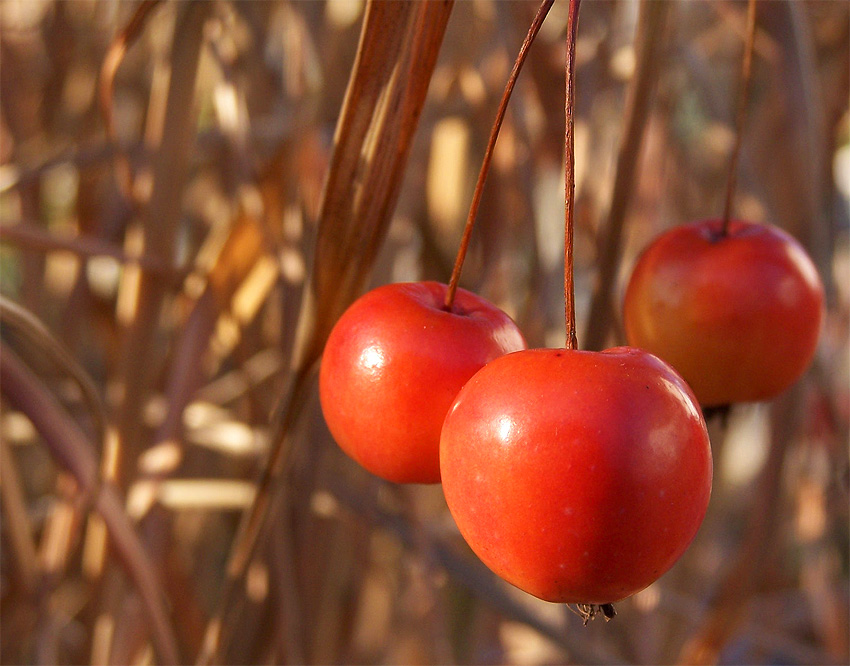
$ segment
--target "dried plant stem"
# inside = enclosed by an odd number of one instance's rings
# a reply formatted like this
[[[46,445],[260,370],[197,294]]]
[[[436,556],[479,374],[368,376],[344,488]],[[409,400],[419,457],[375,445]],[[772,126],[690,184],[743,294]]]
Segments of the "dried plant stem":
[[[490,134],[466,222],[445,298],[444,305],[446,310],[451,310],[455,296],[479,207],[496,142],[506,113],[508,104],[517,80],[530,48],[552,5],[555,0],[543,0],[524,39],[503,93]]]
[[[777,547],[778,518],[781,502],[783,473],[786,454],[798,428],[802,413],[801,388],[799,384],[773,404],[770,450],[759,479],[754,503],[748,518],[748,527],[729,568],[720,580],[707,612],[696,632],[683,647],[678,660],[680,664],[706,665],[715,664],[723,647],[733,635],[743,620],[748,601],[764,579],[766,569],[765,561]]]
[[[9,536],[10,550],[13,555],[19,576],[18,579],[27,593],[35,592],[41,575],[35,542],[33,538],[34,533],[28,516],[21,483],[16,464],[8,442],[4,437],[0,437],[0,497],[2,497],[2,511],[5,522],[4,527]]]
[[[636,69],[630,85],[629,95],[625,112],[624,136],[618,151],[615,179],[603,237],[599,249],[598,270],[584,337],[585,348],[595,350],[603,348],[612,322],[612,294],[621,253],[622,238],[626,215],[636,180],[636,169],[647,124],[653,91],[656,85],[664,42],[663,37],[664,27],[672,5],[668,2],[655,0],[641,0],[639,21],[637,28],[638,51]]]
[[[100,109],[106,128],[107,137],[113,142],[117,142],[117,132],[115,126],[113,106],[113,92],[115,75],[129,47],[140,35],[153,9],[159,4],[161,0],[142,0],[130,20],[112,41],[102,62],[98,84],[98,98]],[[116,175],[120,189],[129,200],[133,200],[132,189],[132,174],[129,161],[120,149],[115,158]]]
[[[0,344],[0,381],[2,393],[13,406],[25,414],[42,437],[54,460],[73,476],[83,494],[94,499],[95,508],[104,520],[116,552],[139,592],[149,619],[153,640],[162,663],[175,664],[180,663],[176,638],[166,609],[165,598],[150,560],[125,511],[122,499],[113,485],[99,483],[97,460],[92,446],[78,426],[56,401],[43,385],[11,350]]]
[[[564,278],[566,337],[566,348],[571,350],[578,349],[576,327],[573,258],[575,183],[574,116],[574,106],[575,52],[580,0],[570,0],[567,33],[565,70],[566,74],[565,119],[565,221]]]
[[[123,264],[136,264],[147,271],[159,274],[168,279],[176,280],[184,277],[184,271],[171,265],[159,257],[146,254],[137,257],[128,255],[121,247],[106,240],[92,236],[81,235],[73,238],[66,238],[49,232],[34,224],[21,222],[23,223],[6,223],[0,226],[0,241],[16,245],[21,248],[40,252],[63,251],[70,252],[84,260],[95,257],[110,257]]]
[[[164,135],[159,149],[154,157],[154,184],[145,217],[144,238],[145,252],[158,257],[172,257],[182,206],[182,191],[187,172],[195,120],[193,103],[198,66],[203,39],[203,28],[213,3],[207,2],[184,3],[178,9],[183,13],[176,23],[171,58],[171,73],[165,111]],[[139,419],[152,377],[150,356],[161,304],[168,287],[159,276],[142,272],[133,316],[124,338],[120,371],[124,394],[118,429],[121,437],[123,462],[134,461],[139,452]]]
[[[363,288],[386,232],[397,197],[413,137],[453,3],[447,0],[423,3],[371,1],[367,5],[357,53],[336,131],[334,150],[322,198],[311,279],[303,299],[287,385],[275,409],[270,430],[271,452],[258,484],[255,501],[246,513],[230,553],[222,595],[207,627],[197,664],[208,664],[222,659],[235,623],[235,597],[248,566],[267,529],[276,501],[284,490],[281,483],[291,459],[293,427],[311,391],[313,377],[326,340],[336,320]],[[297,614],[297,594],[288,595],[290,606],[282,612]]]
[[[273,491],[276,480],[281,479],[287,460],[287,454],[290,449],[293,425],[309,397],[312,386],[310,379],[314,373],[309,370],[306,374],[294,377],[285,402],[285,419],[280,427],[284,435],[280,445],[274,449],[258,483],[254,502],[243,519],[233,544],[225,574],[226,578],[219,602],[206,630],[202,647],[197,659],[198,664],[216,663],[223,654],[229,640],[236,605],[234,597],[260,541],[274,502],[277,497]],[[294,613],[294,609],[291,605],[285,612]],[[290,604],[297,600],[290,595]]]
[[[745,122],[751,83],[751,72],[755,38],[756,16],[756,0],[748,0],[746,38],[742,60],[740,90],[738,94],[735,135],[727,178],[726,193],[723,214],[723,224],[721,234],[727,236],[736,189],[739,158]]]
[[[0,295],[0,322],[10,325],[26,336],[27,340],[38,347],[58,368],[69,376],[77,383],[92,419],[99,438],[103,442],[108,422],[107,412],[94,381],[68,350],[37,317],[21,306]]]

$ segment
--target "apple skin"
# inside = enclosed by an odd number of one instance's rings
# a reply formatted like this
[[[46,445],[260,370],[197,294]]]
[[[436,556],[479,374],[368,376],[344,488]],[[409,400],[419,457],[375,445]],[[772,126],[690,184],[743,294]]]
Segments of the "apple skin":
[[[670,366],[643,350],[620,346],[600,353],[559,349],[533,349],[506,355],[485,366],[462,389],[446,417],[441,438],[441,464],[444,495],[460,532],[478,557],[499,576],[530,594],[551,602],[601,604],[618,601],[648,586],[672,566],[690,544],[704,517],[711,491],[712,461],[708,436],[700,408],[689,388]]]
[[[458,288],[451,312],[443,308],[447,285],[435,282],[394,283],[374,289],[355,301],[337,322],[328,339],[321,364],[319,384],[321,405],[329,430],[346,453],[373,474],[396,483],[436,483],[440,481],[439,446],[441,427],[450,405],[466,381],[486,363],[506,353],[526,348],[525,340],[513,320],[493,304],[468,291]]]
[[[776,227],[743,221],[731,221],[728,236],[721,236],[722,221],[715,219],[679,226],[659,236],[639,257],[624,297],[624,322],[628,343],[654,353],[674,366],[690,385],[704,407],[770,399],[791,386],[808,367],[815,352],[823,317],[825,290],[813,262],[795,239]]]

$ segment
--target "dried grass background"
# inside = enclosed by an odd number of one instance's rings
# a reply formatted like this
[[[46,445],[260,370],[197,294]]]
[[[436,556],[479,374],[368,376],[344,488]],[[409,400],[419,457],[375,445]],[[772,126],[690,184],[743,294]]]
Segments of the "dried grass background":
[[[370,285],[423,278],[447,281],[498,100],[537,3],[526,1],[391,2],[254,0],[209,2],[6,0],[0,4],[0,305],[2,317],[0,659],[5,664],[290,663],[492,664],[621,663],[843,664],[848,662],[848,488],[850,265],[850,113],[848,109],[850,10],[843,1],[760,2],[751,100],[743,144],[736,211],[787,228],[809,249],[828,288],[828,312],[815,364],[799,384],[771,404],[736,406],[727,420],[710,420],[716,472],[710,513],[689,552],[661,581],[619,605],[617,619],[585,626],[564,607],[538,601],[499,581],[465,548],[436,486],[395,487],[368,475],[339,451],[324,426],[316,398],[315,370],[328,329],[349,302]],[[673,225],[722,213],[747,3],[718,0],[602,0],[583,3],[577,52],[577,302],[580,346],[595,349],[622,342],[618,301],[632,262],[653,235]],[[566,3],[555,2],[520,79],[500,137],[462,283],[499,304],[517,320],[532,345],[563,345],[563,58]]]

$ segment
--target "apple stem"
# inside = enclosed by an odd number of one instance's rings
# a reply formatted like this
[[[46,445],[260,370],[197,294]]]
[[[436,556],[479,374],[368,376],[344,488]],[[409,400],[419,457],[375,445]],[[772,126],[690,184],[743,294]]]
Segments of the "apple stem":
[[[569,4],[566,57],[565,132],[565,245],[564,278],[566,337],[566,348],[572,350],[578,348],[575,313],[575,293],[573,275],[573,242],[575,187],[574,121],[574,80],[576,40],[580,0],[570,0]]]
[[[741,71],[741,86],[738,97],[735,137],[731,155],[728,175],[721,233],[722,237],[728,236],[731,217],[736,188],[739,157],[751,84],[751,75],[755,36],[756,18],[756,0],[748,0],[747,23],[744,50]]]
[[[531,24],[528,32],[521,46],[501,99],[487,145],[458,251],[444,301],[445,310],[451,310],[470,241],[472,231],[481,200],[494,149],[512,92],[530,48],[552,5],[555,0],[543,0]]]

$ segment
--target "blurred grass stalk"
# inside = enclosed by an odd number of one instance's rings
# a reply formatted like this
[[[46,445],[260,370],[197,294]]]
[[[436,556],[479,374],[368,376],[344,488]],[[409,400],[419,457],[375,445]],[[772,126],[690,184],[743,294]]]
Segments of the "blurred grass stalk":
[[[333,153],[323,192],[311,275],[298,320],[298,327],[287,386],[272,418],[270,457],[264,469],[253,504],[244,519],[231,553],[218,609],[209,623],[198,664],[213,663],[225,652],[232,622],[233,597],[270,519],[275,492],[280,498],[273,511],[285,511],[285,490],[281,484],[292,444],[292,429],[311,391],[313,372],[333,323],[365,286],[394,210],[412,141],[453,4],[452,0],[434,0],[426,2],[369,1],[366,9],[358,49],[335,134]],[[299,614],[294,580],[283,582],[290,590],[286,612],[290,660],[297,662],[304,660],[303,636],[296,635]]]
[[[4,345],[0,345],[0,377],[3,394],[12,405],[27,415],[41,435],[57,463],[72,475],[83,497],[92,503],[107,525],[113,545],[144,601],[150,622],[153,639],[163,663],[178,664],[180,660],[171,620],[165,606],[165,598],[147,554],[124,508],[122,500],[113,486],[99,483],[96,459],[93,450],[84,434],[32,372]]]

